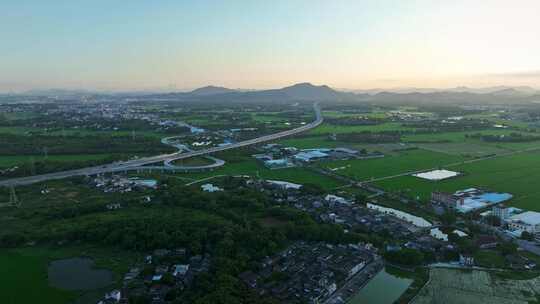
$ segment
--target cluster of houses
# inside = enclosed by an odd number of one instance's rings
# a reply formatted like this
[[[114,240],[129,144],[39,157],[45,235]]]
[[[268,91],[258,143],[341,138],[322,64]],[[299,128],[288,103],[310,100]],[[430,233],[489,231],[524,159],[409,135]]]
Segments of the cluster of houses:
[[[279,186],[275,183],[257,183],[248,180],[248,184],[266,190],[276,203],[289,205],[310,214],[313,218],[322,223],[340,224],[346,233],[354,230],[376,235],[387,235],[394,239],[399,239],[403,244],[395,248],[408,248],[432,252],[444,256],[446,251],[456,251],[446,241],[429,234],[430,223],[420,218],[390,208],[386,208],[369,203],[365,205],[361,202],[357,202],[346,194],[337,194],[314,195],[302,193],[300,185],[294,184],[287,186]],[[287,185],[291,183],[281,181],[280,185]]]
[[[475,188],[470,188],[453,193],[439,192],[433,192],[431,198],[432,203],[445,209],[465,213],[476,211],[490,207],[492,209],[479,214],[484,217],[490,215],[500,218],[500,222],[509,234],[515,237],[520,237],[523,231],[535,236],[540,236],[540,212],[526,211],[513,207],[505,206],[503,203],[514,197],[508,193],[500,193],[487,191]]]
[[[324,243],[315,243],[297,242],[275,256],[267,257],[259,266],[259,270],[255,272],[249,271],[240,274],[240,278],[251,288],[255,289],[259,295],[270,295],[281,303],[321,303],[351,278],[366,269],[366,265],[374,261],[375,255],[370,246],[354,244],[338,246]]]
[[[385,251],[398,251],[408,248],[430,253],[436,261],[446,261],[449,254],[460,258],[457,262],[464,266],[475,266],[474,256],[459,251],[449,238],[449,234],[454,234],[460,237],[469,237],[467,233],[453,228],[452,232],[444,231],[425,220],[398,210],[369,203],[358,202],[346,192],[339,192],[332,194],[314,194],[303,190],[303,185],[285,181],[246,179],[245,185],[267,193],[276,204],[285,204],[304,211],[320,222],[340,225],[345,233],[353,231],[385,237]],[[324,243],[297,242],[275,256],[265,258],[258,266],[240,275],[240,279],[249,287],[254,289],[258,294],[271,296],[281,303],[320,303],[325,301],[346,283],[358,274],[367,280],[381,268],[368,266],[378,259],[377,250],[368,244],[332,245]],[[126,274],[123,288],[107,294],[101,303],[118,303],[130,296],[147,295],[152,299],[152,303],[163,303],[167,293],[173,289],[181,289],[189,287],[193,278],[196,274],[209,270],[209,256],[187,257],[184,249],[170,250],[163,250],[156,251],[145,259],[145,264],[136,266]],[[494,206],[490,214],[501,218],[512,229],[537,233],[540,229],[540,214],[535,212],[522,212],[514,208],[508,208],[498,203],[485,202],[487,198],[498,200],[508,196],[501,194],[474,189],[468,189],[451,194],[436,192],[432,197],[434,204],[441,204],[445,208],[459,211],[460,206],[471,200],[482,201],[486,206]],[[494,249],[499,243],[499,239],[492,235],[480,234],[475,236],[474,243],[480,249]],[[517,255],[511,255],[509,264],[521,269],[536,266]],[[214,192],[225,191],[217,185],[208,183],[201,186],[201,191]]]
[[[262,153],[253,155],[254,158],[263,163],[267,168],[274,169],[284,168],[326,160],[339,160],[363,158],[382,157],[385,155],[377,152],[370,153],[342,147],[333,148],[298,149],[295,147],[284,147],[278,144],[273,143],[262,146]]]
[[[194,277],[201,273],[208,272],[210,265],[210,260],[208,255],[197,255],[189,257],[185,248],[178,248],[173,250],[163,249],[157,249],[152,254],[145,257],[144,262],[133,267],[124,275],[122,288],[111,291],[105,294],[98,304],[128,303],[128,299],[141,298],[149,299],[150,303],[167,303],[166,298],[168,293],[173,290],[182,290],[189,287],[192,283]]]
[[[124,176],[118,175],[106,176],[108,175],[100,175],[92,180],[92,184],[106,193],[113,192],[118,192],[123,193],[130,192],[137,189],[156,189],[158,185],[156,180],[152,179],[142,179],[135,177],[129,178]]]
[[[460,256],[457,262],[464,266],[474,266],[474,256],[461,252],[449,238],[449,233],[461,238],[471,238],[467,233],[458,229],[454,229],[450,232],[442,230],[425,219],[398,210],[369,203],[365,205],[347,196],[347,194],[341,195],[328,194],[322,195],[310,195],[300,191],[302,185],[279,181],[269,181],[262,183],[249,183],[267,191],[276,203],[286,204],[311,214],[313,218],[322,223],[338,224],[343,227],[344,232],[353,231],[361,231],[365,233],[388,237],[394,240],[400,240],[396,243],[390,243],[385,249],[389,251],[401,250],[405,248],[428,252],[433,256],[436,261],[446,261],[448,256]],[[484,249],[494,248],[499,242],[498,238],[485,234],[479,234],[474,237],[473,242],[477,248]],[[535,218],[527,215],[532,213],[527,213],[517,221],[517,217],[513,217],[513,226],[520,225]],[[523,261],[519,265],[514,260],[513,265],[520,269],[531,267],[530,261]],[[533,227],[534,222],[528,227]]]
[[[493,207],[491,211],[486,214],[492,215],[500,219],[502,225],[510,235],[517,237],[521,237],[523,232],[526,232],[540,239],[540,212],[528,211],[524,211],[517,208],[505,206],[504,203]]]
[[[431,196],[431,203],[444,207],[445,209],[463,213],[468,213],[482,209],[510,200],[513,196],[508,193],[503,193],[493,192],[475,188],[468,188],[470,189],[460,190],[453,193],[441,192],[433,192]]]

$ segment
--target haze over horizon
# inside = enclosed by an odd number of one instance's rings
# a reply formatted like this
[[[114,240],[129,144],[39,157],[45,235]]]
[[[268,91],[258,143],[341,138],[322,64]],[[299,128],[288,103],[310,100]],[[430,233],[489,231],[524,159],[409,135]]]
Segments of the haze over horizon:
[[[187,90],[212,84],[231,88],[262,89],[281,87],[301,82],[329,85],[334,88],[360,89],[413,87],[424,88],[447,88],[460,86],[481,87],[503,85],[540,87],[540,21],[537,17],[540,7],[540,2],[531,0],[519,1],[519,5],[507,1],[493,0],[472,3],[464,0],[439,2],[431,1],[341,1],[334,3],[323,1],[275,1],[271,3],[256,1],[213,2],[209,1],[116,1],[112,3],[101,0],[84,3],[72,1],[21,1],[7,0],[0,5],[0,37],[4,43],[0,51],[0,92],[53,88],[100,90]]]

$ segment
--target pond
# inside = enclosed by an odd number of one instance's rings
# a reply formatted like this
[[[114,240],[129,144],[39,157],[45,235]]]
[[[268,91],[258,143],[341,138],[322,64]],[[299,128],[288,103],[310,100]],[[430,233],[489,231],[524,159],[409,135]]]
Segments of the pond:
[[[373,303],[382,304],[393,304],[406,290],[412,284],[413,280],[400,275],[399,276],[392,271],[391,273],[384,269],[383,269],[365,286],[354,296],[351,299],[347,304],[369,304]]]
[[[94,261],[89,258],[76,257],[67,259],[57,260],[50,263],[48,269],[48,280],[50,285],[57,288],[67,290],[91,290],[105,287],[113,283],[113,274],[111,271],[104,269],[98,269],[94,268]]]

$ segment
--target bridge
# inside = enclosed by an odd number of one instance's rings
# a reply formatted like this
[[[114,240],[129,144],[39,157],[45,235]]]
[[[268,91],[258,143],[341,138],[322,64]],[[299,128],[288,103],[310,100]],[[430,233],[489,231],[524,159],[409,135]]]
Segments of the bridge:
[[[318,103],[313,105],[316,117],[314,121],[310,123],[297,128],[263,136],[223,146],[219,146],[201,150],[185,152],[181,151],[169,154],[165,154],[126,161],[116,162],[110,164],[58,172],[44,174],[10,179],[0,181],[0,186],[9,187],[32,184],[52,180],[61,179],[78,176],[85,176],[124,171],[145,169],[145,165],[161,162],[169,163],[175,160],[185,159],[197,156],[202,156],[228,150],[244,147],[278,139],[307,131],[318,126],[324,121]]]

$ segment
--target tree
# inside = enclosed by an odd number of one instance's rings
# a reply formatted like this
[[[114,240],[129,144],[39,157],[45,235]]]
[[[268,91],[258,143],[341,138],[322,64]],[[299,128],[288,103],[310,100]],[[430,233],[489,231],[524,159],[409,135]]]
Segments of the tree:
[[[485,221],[490,225],[498,227],[501,225],[501,221],[499,217],[492,215],[488,215],[490,216],[486,216]]]
[[[424,255],[421,251],[413,249],[406,248],[396,251],[389,251],[384,254],[385,259],[393,263],[412,266],[421,265],[424,260]]]
[[[456,215],[452,212],[446,212],[440,216],[441,221],[444,225],[449,226],[453,225],[456,221]]]
[[[306,183],[301,188],[301,192],[304,194],[317,195],[321,195],[325,193],[324,189],[319,185],[318,184]]]
[[[461,237],[457,234],[453,232],[452,232],[448,234],[448,241],[452,243],[458,243]]]
[[[534,235],[527,231],[523,231],[521,234],[521,239],[523,239],[529,241],[534,241]]]
[[[501,252],[504,256],[514,254],[517,252],[517,245],[511,242],[506,242],[505,243],[501,243],[498,247]]]

